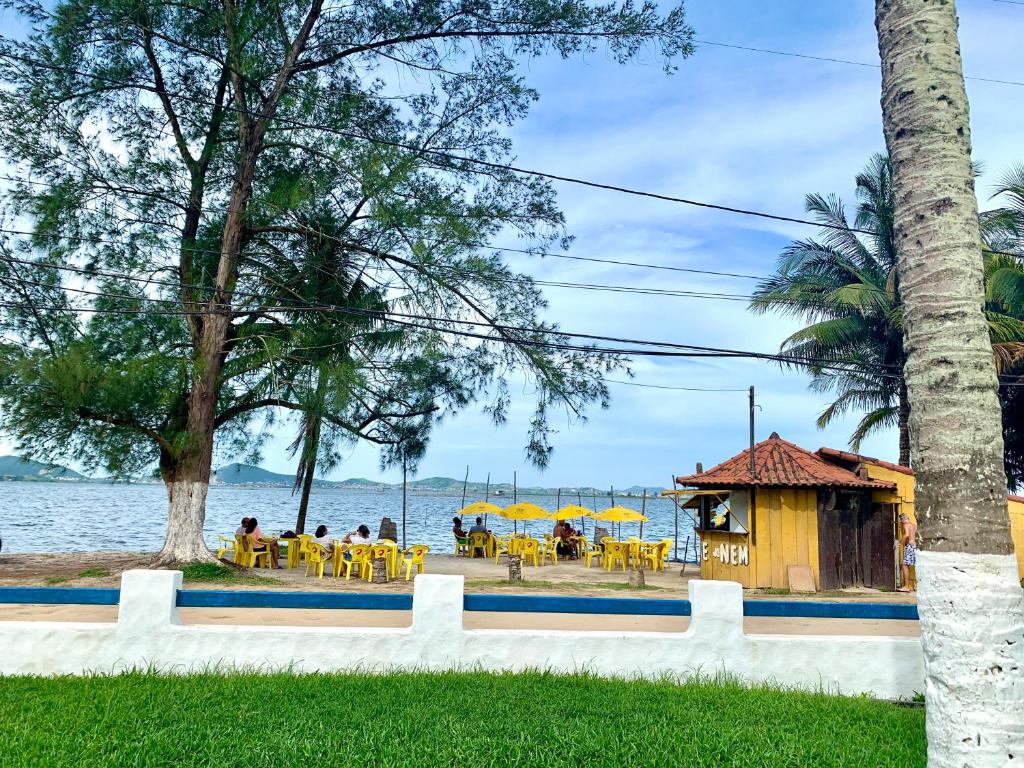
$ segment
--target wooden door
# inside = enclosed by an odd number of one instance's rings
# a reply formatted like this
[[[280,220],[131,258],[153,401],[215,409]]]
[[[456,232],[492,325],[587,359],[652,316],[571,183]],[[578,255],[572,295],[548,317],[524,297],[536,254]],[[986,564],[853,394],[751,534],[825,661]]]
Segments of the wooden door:
[[[860,537],[861,559],[863,571],[863,582],[865,586],[882,589],[894,589],[896,581],[895,544],[895,534],[896,504],[873,502],[866,498],[861,513]]]

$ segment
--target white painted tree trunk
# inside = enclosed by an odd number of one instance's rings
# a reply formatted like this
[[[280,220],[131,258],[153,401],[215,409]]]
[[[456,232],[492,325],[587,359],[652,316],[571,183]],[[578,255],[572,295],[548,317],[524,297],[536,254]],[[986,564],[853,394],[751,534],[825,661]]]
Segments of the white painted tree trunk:
[[[1019,584],[1016,559],[1012,556],[937,552],[920,552],[917,568],[922,637],[929,638],[924,644],[926,671],[926,720],[929,768],[980,768],[1024,765],[1024,591]]]
[[[1020,698],[1024,685],[1020,663],[1012,662],[1024,610],[1013,575],[997,381],[983,308],[983,280],[978,217],[971,160],[969,112],[960,59],[955,5],[952,0],[876,0],[876,22],[882,66],[882,112],[886,142],[892,163],[895,198],[894,216],[907,357],[905,376],[910,408],[910,440],[916,478],[916,506],[922,545],[919,566],[922,643],[927,660],[926,707],[930,765],[984,768],[1017,764],[1024,759],[1024,745],[1019,745]]]
[[[215,557],[205,544],[203,533],[205,518],[205,502],[209,486],[208,482],[184,479],[173,481],[167,484],[169,501],[168,510],[168,522],[164,545],[158,558],[158,563],[169,564],[208,561],[215,561]]]

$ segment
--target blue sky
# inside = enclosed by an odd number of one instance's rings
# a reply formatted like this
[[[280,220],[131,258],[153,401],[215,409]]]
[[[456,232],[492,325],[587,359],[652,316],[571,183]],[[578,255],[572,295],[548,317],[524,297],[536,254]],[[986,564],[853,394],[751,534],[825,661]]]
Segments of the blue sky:
[[[673,76],[665,76],[657,59],[620,67],[600,53],[565,62],[554,57],[531,61],[522,68],[542,99],[512,132],[519,166],[735,206],[801,216],[806,192],[836,192],[852,204],[854,177],[872,153],[882,150],[879,70],[701,45]],[[521,485],[660,485],[702,461],[706,467],[739,452],[747,442],[746,393],[666,391],[612,384],[612,409],[591,412],[587,424],[560,424],[550,467],[542,473],[525,463],[523,447],[533,399],[514,385],[510,422],[498,430],[480,413],[468,410],[437,429],[418,475],[462,476],[468,463],[471,479],[509,481],[515,469]],[[816,233],[811,229],[558,183],[559,199],[578,255],[756,274],[769,273],[780,250],[791,240]],[[752,316],[740,302],[548,289],[549,315],[567,330],[772,352],[797,325],[785,318]],[[760,0],[688,0],[688,17],[700,40],[877,63],[873,5],[869,0]],[[819,431],[813,422],[828,400],[806,390],[806,376],[761,361],[638,359],[633,365],[638,383],[713,388],[758,388],[758,439],[773,431],[810,449],[825,445],[845,448],[854,417]],[[967,75],[1024,80],[1024,49],[1019,44],[1024,7],[987,0],[960,0],[961,41]],[[986,168],[977,188],[983,207],[998,176],[1024,156],[1019,140],[1024,110],[1021,87],[968,81],[975,158]],[[654,271],[509,254],[516,268],[542,279],[749,293],[755,281]],[[352,450],[331,477],[380,476],[375,449],[363,445]],[[283,473],[293,470],[283,448],[292,437],[288,433],[266,445],[263,466]],[[895,434],[879,434],[865,443],[864,452],[889,460],[897,455]]]
[[[642,64],[619,67],[600,54],[566,62],[548,58],[523,66],[542,99],[513,133],[520,166],[680,196],[793,215],[802,215],[803,197],[807,192],[835,192],[853,202],[853,178],[873,152],[884,150],[879,102],[881,74],[875,69],[704,46],[667,78],[652,57]],[[515,469],[520,483],[552,485],[660,485],[702,461],[706,467],[739,452],[747,443],[747,394],[669,391],[612,385],[612,409],[592,412],[586,425],[561,424],[551,465],[543,474],[524,462],[522,447],[532,401],[521,389],[508,424],[497,430],[481,415],[469,411],[439,427],[418,475],[461,476],[468,463],[471,478],[509,481]],[[578,255],[756,274],[766,273],[789,240],[814,234],[811,229],[561,184],[557,188]],[[549,289],[550,315],[568,330],[773,352],[796,326],[788,319],[750,315],[743,303]],[[878,62],[872,3],[867,0],[786,1],[688,0],[688,14],[697,39],[874,63]],[[856,419],[847,419],[821,432],[813,422],[828,400],[806,390],[806,376],[754,361],[635,360],[636,382],[674,386],[758,389],[758,439],[774,431],[806,447],[845,446]],[[961,0],[961,40],[967,75],[1017,80],[1024,69],[1024,52],[1018,44],[1024,8],[985,0]],[[1024,160],[1020,143],[1021,87],[969,81],[975,159],[986,165],[978,189],[983,206],[997,177],[1012,163]],[[512,255],[508,259],[524,271],[544,279],[748,293],[753,282]],[[380,476],[372,449],[356,448],[333,476]],[[875,435],[862,447],[865,453],[892,460],[897,456],[896,436],[892,433]],[[289,467],[280,451],[269,447],[264,465],[285,472]]]

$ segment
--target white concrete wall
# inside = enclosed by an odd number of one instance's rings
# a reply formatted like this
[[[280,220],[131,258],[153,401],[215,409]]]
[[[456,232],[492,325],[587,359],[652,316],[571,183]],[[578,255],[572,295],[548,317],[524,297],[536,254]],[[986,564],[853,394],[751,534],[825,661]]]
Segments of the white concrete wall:
[[[174,571],[129,571],[123,575],[118,623],[0,622],[0,674],[77,674],[147,667],[173,673],[214,667],[240,669],[292,669],[303,672],[361,669],[365,671],[479,669],[585,671],[603,676],[648,678],[706,676],[724,673],[751,682],[855,694],[867,693],[886,698],[908,697],[924,689],[923,658],[919,639],[888,637],[745,635],[742,628],[742,591],[739,583],[693,580],[689,584],[693,613],[687,632],[586,632],[543,630],[467,630],[463,628],[463,576],[421,575],[416,578],[411,628],[374,628],[181,625],[174,602],[182,574]]]

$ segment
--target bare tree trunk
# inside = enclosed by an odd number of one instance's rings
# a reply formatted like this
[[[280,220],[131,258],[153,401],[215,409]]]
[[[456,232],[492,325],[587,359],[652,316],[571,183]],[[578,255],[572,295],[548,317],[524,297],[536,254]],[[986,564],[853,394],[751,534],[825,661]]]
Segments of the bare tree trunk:
[[[899,388],[898,421],[899,443],[899,465],[907,467],[911,467],[911,453],[909,423],[910,407],[905,378],[901,378]]]
[[[1024,593],[1018,584],[1009,531],[997,381],[984,314],[980,238],[971,164],[969,116],[958,43],[956,10],[952,0],[876,0],[876,22],[882,66],[882,108],[886,141],[893,168],[896,237],[902,299],[905,313],[906,381],[910,406],[910,436],[917,480],[916,500],[923,550],[918,559],[919,607],[926,666],[926,719],[930,766],[1003,766],[1024,756],[1024,687],[1019,679],[1024,665]]]
[[[302,459],[300,463],[301,494],[295,530],[295,534],[303,534],[306,521],[309,500],[314,479],[318,456],[321,421],[319,415],[313,416],[307,415],[310,421],[306,429],[302,449]]]

